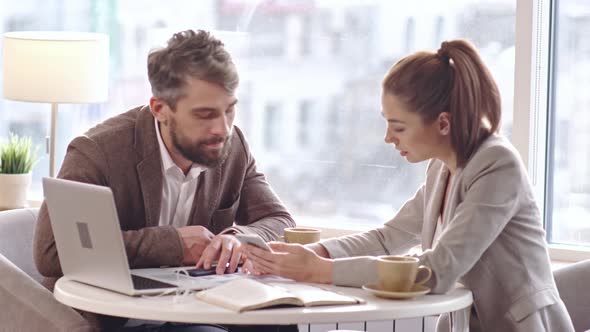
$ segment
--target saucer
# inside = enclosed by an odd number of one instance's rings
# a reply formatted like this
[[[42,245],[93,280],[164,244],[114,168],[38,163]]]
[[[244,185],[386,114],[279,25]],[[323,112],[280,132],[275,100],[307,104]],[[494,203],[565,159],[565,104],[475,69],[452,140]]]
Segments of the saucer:
[[[388,291],[380,289],[376,284],[368,284],[362,286],[362,290],[363,289],[371,293],[376,296],[384,298],[399,299],[408,299],[412,298],[429,293],[431,289],[422,285],[414,285],[411,291],[405,292],[400,292]]]

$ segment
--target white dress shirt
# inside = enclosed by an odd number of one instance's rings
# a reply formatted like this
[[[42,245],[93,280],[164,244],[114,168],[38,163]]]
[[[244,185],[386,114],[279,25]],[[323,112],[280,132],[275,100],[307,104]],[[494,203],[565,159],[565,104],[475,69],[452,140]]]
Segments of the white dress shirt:
[[[199,174],[207,168],[194,163],[186,176],[183,171],[174,163],[161,137],[158,121],[155,119],[155,124],[161,157],[162,162],[163,180],[161,206],[160,212],[159,225],[172,225],[176,227],[182,227],[187,225],[197,187]]]

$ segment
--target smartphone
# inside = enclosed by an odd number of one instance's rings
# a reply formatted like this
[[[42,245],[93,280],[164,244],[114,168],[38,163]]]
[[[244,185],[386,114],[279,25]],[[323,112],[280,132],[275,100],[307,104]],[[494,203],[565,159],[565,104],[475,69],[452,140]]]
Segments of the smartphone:
[[[192,277],[198,277],[211,275],[215,275],[216,271],[217,263],[213,263],[210,269],[199,268],[195,268],[182,270],[177,270],[176,273],[183,274],[187,274]],[[242,267],[242,263],[238,263],[238,267]],[[227,262],[226,267],[230,266]],[[226,274],[230,274],[227,271]]]
[[[272,250],[267,244],[260,236],[252,234],[236,234],[234,235],[241,243],[245,244],[249,244],[270,252],[272,252]]]
[[[199,268],[185,269],[177,270],[176,273],[192,276],[190,277],[198,277],[212,275],[216,274],[216,271],[217,263],[213,263],[209,269]]]
[[[184,270],[189,276],[194,277],[198,277],[212,275],[216,274],[216,266],[212,266],[210,269],[196,268]]]

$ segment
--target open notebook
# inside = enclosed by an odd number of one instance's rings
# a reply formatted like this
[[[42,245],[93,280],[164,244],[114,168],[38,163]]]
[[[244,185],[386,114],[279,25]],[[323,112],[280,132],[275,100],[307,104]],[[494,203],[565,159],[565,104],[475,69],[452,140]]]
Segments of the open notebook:
[[[270,307],[279,305],[310,306],[354,304],[365,303],[362,299],[343,295],[313,286],[299,283],[276,283],[274,282],[264,283],[248,278],[241,278],[226,283],[222,285],[199,292],[195,295],[201,301],[216,305],[238,312]]]

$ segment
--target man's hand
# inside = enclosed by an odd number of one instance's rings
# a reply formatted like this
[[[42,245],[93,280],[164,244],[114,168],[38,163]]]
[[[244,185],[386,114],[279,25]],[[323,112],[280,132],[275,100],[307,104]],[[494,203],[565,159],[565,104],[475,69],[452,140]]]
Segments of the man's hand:
[[[233,235],[221,234],[214,237],[210,244],[207,247],[202,254],[196,266],[198,268],[210,269],[213,262],[217,261],[216,274],[223,274],[226,272],[231,273],[235,272],[241,259],[242,253],[242,246],[239,240],[237,240]],[[229,261],[229,266],[226,265]]]
[[[187,226],[176,229],[181,239],[183,247],[183,265],[191,265],[195,264],[202,254],[205,249],[211,242],[215,235],[206,228],[202,226]]]

